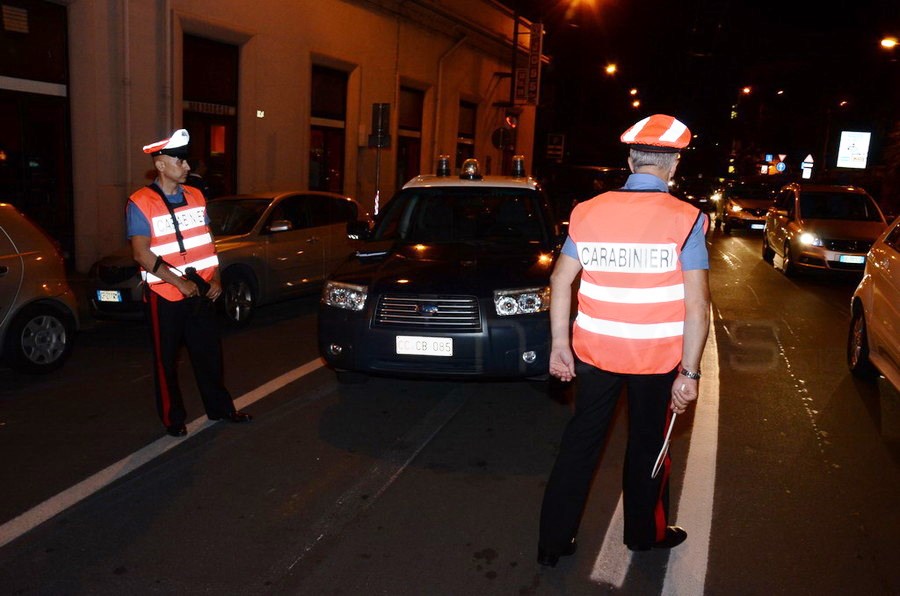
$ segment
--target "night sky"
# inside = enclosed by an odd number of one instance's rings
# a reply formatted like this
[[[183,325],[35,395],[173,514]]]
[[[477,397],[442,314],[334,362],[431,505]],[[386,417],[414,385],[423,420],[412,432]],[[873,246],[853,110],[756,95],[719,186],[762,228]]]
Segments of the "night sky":
[[[593,8],[584,0],[572,11],[573,0],[517,0],[522,16],[545,23],[544,51],[552,60],[542,73],[545,82],[540,131],[565,130],[571,137],[572,160],[596,162],[619,158],[618,134],[639,118],[657,112],[674,114],[700,135],[696,146],[712,160],[728,153],[736,133],[745,147],[790,154],[821,151],[827,119],[838,126],[875,128],[883,141],[897,116],[900,47],[892,54],[878,46],[884,35],[900,36],[900,7],[896,0],[865,0],[845,3],[839,11],[817,2],[760,3],[743,0],[627,1],[596,2]],[[736,101],[746,130],[736,130],[730,114]],[[627,91],[637,87],[642,107],[631,108]],[[610,79],[602,70],[608,62],[617,63],[619,73]],[[752,85],[752,96],[740,96],[743,85]],[[513,7],[516,0],[502,2]],[[839,101],[849,102],[838,110]]]

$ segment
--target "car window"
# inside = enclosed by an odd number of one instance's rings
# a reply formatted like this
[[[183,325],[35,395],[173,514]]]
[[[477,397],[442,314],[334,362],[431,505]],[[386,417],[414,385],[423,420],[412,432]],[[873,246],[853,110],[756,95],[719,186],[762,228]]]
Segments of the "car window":
[[[208,201],[207,208],[211,230],[214,236],[241,235],[249,233],[260,218],[270,202],[266,200],[253,199],[239,200],[214,200]]]
[[[375,228],[374,238],[380,240],[400,240],[417,243],[474,241],[521,242],[545,242],[544,221],[539,202],[539,193],[517,189],[415,188],[402,191],[389,202]]]
[[[867,195],[854,193],[823,191],[801,191],[800,196],[800,216],[805,219],[820,219],[866,221],[881,221],[881,217],[873,200]]]
[[[356,203],[342,198],[327,197],[328,213],[329,223],[345,223],[349,221],[355,221],[358,217],[358,212]]]
[[[304,200],[304,197],[300,195],[291,195],[281,200],[275,207],[270,215],[267,225],[271,225],[275,220],[286,220],[290,222],[293,229],[301,229],[310,227],[310,217],[307,208],[308,201]]]

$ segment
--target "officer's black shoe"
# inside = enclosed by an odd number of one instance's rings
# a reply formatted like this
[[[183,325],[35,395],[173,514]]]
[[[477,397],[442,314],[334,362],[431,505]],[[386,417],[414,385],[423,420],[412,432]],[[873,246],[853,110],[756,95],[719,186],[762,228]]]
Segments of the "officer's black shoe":
[[[577,543],[574,538],[568,546],[559,554],[551,554],[545,551],[541,548],[538,549],[538,554],[537,561],[541,566],[555,567],[558,562],[560,556],[569,556],[575,553],[577,549]]]
[[[687,537],[687,533],[683,528],[676,526],[667,526],[665,533],[665,537],[661,540],[651,544],[626,544],[627,548],[632,551],[647,551],[651,549],[670,549],[683,543]]]
[[[248,423],[253,419],[252,415],[246,412],[240,411],[235,411],[228,415],[222,417],[212,418],[209,419],[216,421],[220,420],[229,422],[234,423]]]
[[[187,435],[187,430],[184,424],[176,425],[168,426],[166,430],[167,434],[174,437],[182,437]]]

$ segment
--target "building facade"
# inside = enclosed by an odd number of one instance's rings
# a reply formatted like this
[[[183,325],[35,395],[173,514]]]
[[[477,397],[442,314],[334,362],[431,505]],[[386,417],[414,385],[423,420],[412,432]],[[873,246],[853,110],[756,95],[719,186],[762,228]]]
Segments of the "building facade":
[[[438,155],[479,158],[489,173],[503,173],[513,152],[532,157],[536,105],[515,101],[510,73],[513,61],[523,68],[529,59],[530,23],[515,21],[509,9],[491,0],[261,0],[251,3],[225,0],[0,0],[0,119],[0,200],[14,203],[60,241],[76,270],[85,272],[96,259],[125,243],[123,208],[130,192],[153,179],[152,165],[140,147],[181,127],[189,130],[192,142],[191,166],[205,178],[212,195],[304,188],[333,191],[354,197],[372,214],[412,175],[433,171]]]

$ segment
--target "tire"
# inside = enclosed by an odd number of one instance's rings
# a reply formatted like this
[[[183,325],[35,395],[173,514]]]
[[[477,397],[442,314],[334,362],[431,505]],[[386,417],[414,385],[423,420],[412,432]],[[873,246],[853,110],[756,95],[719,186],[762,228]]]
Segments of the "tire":
[[[727,221],[723,224],[723,228],[722,230],[724,234],[729,235],[732,229],[732,227]]]
[[[774,259],[774,252],[770,246],[764,232],[762,240],[762,258],[766,263],[772,264]]]
[[[782,271],[785,276],[790,277],[796,277],[798,273],[797,267],[794,263],[790,244],[786,243],[784,247]]]
[[[75,336],[75,321],[71,314],[54,307],[44,304],[35,304],[23,309],[10,324],[5,341],[4,352],[6,360],[16,370],[31,374],[44,374],[60,368],[71,354]]]
[[[237,327],[242,327],[249,323],[255,313],[257,301],[257,290],[249,275],[241,271],[226,271],[223,275],[223,299],[222,304],[223,316],[228,324]]]
[[[862,308],[857,306],[854,309],[850,324],[847,345],[847,364],[852,374],[858,378],[869,381],[877,379],[877,371],[869,359],[869,351],[865,316]]]

